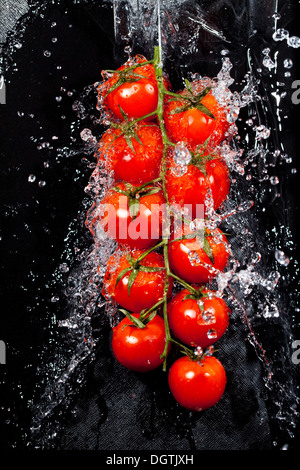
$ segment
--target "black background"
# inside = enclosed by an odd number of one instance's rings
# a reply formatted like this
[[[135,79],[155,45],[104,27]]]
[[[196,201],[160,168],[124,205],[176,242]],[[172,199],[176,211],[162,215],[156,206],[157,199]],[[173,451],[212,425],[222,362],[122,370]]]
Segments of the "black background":
[[[9,38],[5,51],[7,96],[5,105],[0,106],[1,132],[1,338],[7,344],[7,365],[0,365],[2,378],[1,389],[1,448],[23,450],[40,446],[62,450],[136,451],[149,450],[180,452],[204,450],[277,450],[287,444],[291,450],[297,448],[297,429],[292,429],[295,437],[291,438],[289,431],[276,417],[275,397],[264,387],[262,367],[253,347],[246,341],[247,329],[241,317],[235,316],[220,355],[228,369],[228,387],[222,403],[199,416],[180,409],[170,395],[163,372],[157,371],[144,377],[124,370],[113,358],[110,349],[110,326],[101,309],[96,309],[93,319],[94,333],[97,343],[94,361],[84,362],[70,382],[67,397],[53,411],[42,427],[36,443],[30,432],[32,421],[32,403],[39,405],[39,396],[48,378],[39,371],[42,361],[59,357],[63,365],[68,355],[63,335],[52,318],[63,318],[68,308],[62,295],[60,302],[51,302],[50,298],[60,293],[67,278],[64,274],[53,276],[62,261],[76,265],[75,247],[82,251],[92,242],[83,225],[83,214],[91,202],[84,192],[91,173],[92,155],[86,153],[79,134],[84,127],[92,128],[96,136],[103,130],[95,125],[95,95],[90,93],[84,97],[89,112],[79,118],[72,106],[76,99],[82,99],[82,90],[100,79],[101,69],[116,68],[126,56],[113,37],[113,12],[110,3],[61,1],[57,2],[29,2],[30,14],[23,18]],[[222,8],[226,35],[231,38],[237,33],[238,40],[232,50],[233,74],[237,82],[247,71],[246,50],[250,46],[254,60],[259,60],[258,50],[271,45],[271,26],[259,12],[258,2],[241,3],[255,6],[253,19],[258,31],[253,37],[245,26],[249,20],[249,15],[240,15],[238,29],[231,27],[230,2],[211,2],[217,12]],[[276,222],[290,228],[296,241],[298,210],[298,175],[290,173],[290,166],[282,165],[273,170],[281,177],[280,198],[268,206],[267,217],[259,213],[259,203],[256,216],[262,234]],[[268,331],[263,323],[257,322],[257,332],[269,351],[287,351],[292,337],[299,338],[297,314],[290,324],[296,301],[298,278],[292,273],[280,286],[286,317],[268,326]],[[291,82],[298,79],[297,52],[290,49],[294,60],[293,77],[287,82],[287,114],[280,140],[295,158],[291,167],[300,168],[297,159],[297,127],[298,107],[291,104]],[[212,60],[209,50],[204,48],[198,56],[181,58],[171,50],[167,64],[173,83],[180,83],[179,66],[183,61],[186,68],[209,71],[221,65]],[[291,1],[282,6],[282,23],[297,36],[297,8]],[[297,380],[298,368],[290,364],[290,358],[283,355],[277,363],[283,368],[279,374],[281,384]],[[17,32],[22,43],[21,49],[12,47]],[[263,80],[268,91],[272,82],[266,73]],[[291,247],[291,256],[297,266],[297,249]],[[27,182],[30,174],[37,176],[34,183]],[[51,147],[37,148],[43,142],[49,142]],[[213,45],[218,50],[225,45],[217,42]],[[38,181],[46,181],[45,187],[38,187]],[[50,58],[43,54],[44,50],[51,50]],[[56,101],[55,96],[62,96],[62,101]],[[52,37],[58,37],[57,43],[52,42]],[[138,43],[134,52],[140,52]],[[78,381],[81,373],[85,380]]]

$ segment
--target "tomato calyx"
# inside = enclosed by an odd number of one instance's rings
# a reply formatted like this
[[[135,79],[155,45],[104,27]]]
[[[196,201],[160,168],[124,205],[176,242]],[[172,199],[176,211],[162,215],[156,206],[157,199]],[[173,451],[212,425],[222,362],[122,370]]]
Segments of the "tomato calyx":
[[[201,363],[206,356],[212,356],[212,355],[215,350],[213,345],[209,346],[208,347],[204,349],[200,346],[198,346],[194,348],[189,347],[186,345],[178,341],[171,337],[169,341],[177,345],[181,354],[188,357],[191,361],[193,361],[197,362],[201,364]]]
[[[132,220],[136,218],[138,214],[140,205],[140,198],[143,197],[152,195],[157,193],[161,191],[161,188],[158,186],[151,186],[151,183],[155,183],[161,180],[158,178],[145,184],[144,184],[137,187],[132,185],[132,184],[127,182],[123,182],[123,184],[126,188],[125,190],[117,186],[112,187],[112,190],[128,197],[128,202],[129,212]]]
[[[182,113],[191,109],[195,108],[197,109],[212,119],[216,119],[214,115],[202,102],[203,98],[211,91],[211,87],[206,87],[199,93],[195,95],[190,82],[185,78],[186,89],[184,90],[185,94],[177,94],[177,97],[173,96],[172,100],[186,100],[187,102],[184,106],[179,106],[170,112],[170,115]]]
[[[128,291],[128,295],[130,295],[130,291],[133,284],[139,272],[147,272],[145,273],[153,272],[157,272],[162,271],[166,269],[165,267],[150,266],[146,266],[141,263],[142,259],[149,253],[159,246],[160,246],[162,242],[146,251],[140,256],[136,259],[129,254],[126,255],[126,258],[130,266],[122,270],[118,275],[116,279],[115,286],[116,288],[120,281],[126,274],[130,272],[127,287]]]
[[[148,323],[154,318],[157,313],[156,309],[155,311],[154,309],[151,313],[147,313],[149,312],[145,310],[141,312],[140,312],[139,316],[133,316],[128,310],[124,309],[119,309],[119,311],[123,313],[130,321],[133,324],[124,324],[123,329],[127,326],[136,327],[142,329],[146,327],[147,323]]]
[[[128,83],[133,83],[145,78],[146,77],[142,75],[135,72],[133,71],[137,68],[143,67],[145,65],[153,63],[152,59],[151,61],[146,61],[139,63],[137,63],[131,66],[127,67],[122,70],[107,70],[104,72],[112,74],[117,74],[119,77],[117,81],[109,88],[105,96],[107,97],[111,92],[115,91],[118,87],[127,82]]]
[[[191,158],[190,162],[188,164],[189,167],[191,165],[196,167],[202,172],[205,177],[207,176],[206,163],[220,157],[215,153],[213,151],[209,151],[207,150],[210,139],[210,136],[204,143],[204,144],[197,146],[196,151],[191,151],[190,149]]]
[[[120,123],[111,122],[111,127],[120,130],[120,133],[114,137],[114,139],[110,142],[113,143],[117,139],[123,136],[127,144],[130,149],[134,154],[136,153],[132,142],[132,139],[136,140],[140,145],[144,145],[140,138],[138,134],[138,124],[142,120],[138,118],[134,120],[130,120],[121,107],[119,106],[123,119],[124,120]],[[143,126],[147,126],[150,127],[154,125],[150,123],[143,122]]]
[[[182,300],[183,301],[189,299],[191,299],[196,300],[202,314],[204,313],[204,304],[203,299],[209,297],[209,295],[205,290],[204,286],[202,286],[198,289],[194,289],[193,287],[193,291],[186,295],[185,296]]]

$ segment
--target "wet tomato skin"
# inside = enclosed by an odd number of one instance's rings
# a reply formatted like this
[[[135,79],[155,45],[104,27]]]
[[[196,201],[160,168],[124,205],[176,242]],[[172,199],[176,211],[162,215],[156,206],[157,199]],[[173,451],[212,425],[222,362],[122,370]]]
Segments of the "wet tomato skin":
[[[99,163],[103,164],[106,170],[113,173],[113,178],[117,181],[124,181],[135,184],[144,184],[158,177],[160,173],[160,168],[163,151],[163,146],[161,132],[159,127],[156,123],[147,124],[142,121],[135,128],[136,133],[138,140],[131,136],[131,142],[133,149],[129,146],[125,136],[121,129],[115,128],[111,128],[106,131],[101,138],[96,156]]]
[[[156,110],[158,99],[158,88],[153,65],[149,64],[143,64],[147,60],[142,56],[136,56],[134,60],[136,64],[141,64],[128,75],[128,80],[121,84],[112,91],[108,92],[118,81],[120,77],[119,73],[115,73],[98,87],[98,94],[103,106],[105,106],[112,114],[114,118],[122,121],[124,118],[120,107],[129,119],[135,119],[151,113]],[[118,71],[124,71],[125,68],[129,68],[127,63],[118,68]]]
[[[108,260],[107,267],[104,277],[102,294],[107,298],[115,302],[125,309],[131,312],[139,312],[152,306],[163,298],[165,281],[165,269],[154,272],[144,272],[140,271],[133,283],[129,294],[128,291],[128,282],[131,271],[123,276],[116,286],[115,286],[118,275],[124,269],[131,266],[127,258],[128,253],[136,260],[143,252],[143,250],[134,249],[129,251],[118,247]],[[154,251],[147,254],[141,262],[142,265],[148,267],[164,267],[164,261],[163,256]],[[170,276],[168,295],[171,295],[173,284],[172,278]]]
[[[168,305],[168,315],[170,328],[175,336],[182,342],[190,346],[199,346],[203,349],[213,344],[221,338],[225,332],[229,324],[229,320],[231,312],[223,298],[212,295],[211,297],[204,297],[200,300],[203,302],[203,314],[197,300],[189,298],[185,299],[191,293],[186,289],[184,289],[175,295]],[[202,292],[209,292],[207,289]],[[214,294],[211,290],[209,294]]]
[[[160,356],[163,352],[165,347],[165,328],[163,319],[157,314],[153,319],[146,324],[145,328],[140,328],[136,326],[126,317],[113,329],[112,344],[112,349],[115,357],[124,367],[137,372],[146,372],[158,368],[163,362]],[[133,317],[139,317],[139,314],[133,313]]]
[[[181,99],[177,100],[167,99],[165,104],[164,113],[164,119],[167,133],[170,139],[174,142],[184,142],[190,150],[195,150],[197,146],[202,145],[209,139],[209,144],[210,148],[218,146],[225,138],[229,127],[224,109],[219,104],[217,100],[210,91],[201,102],[214,115],[215,119],[210,117],[195,107],[192,107],[188,110],[178,113],[174,113],[178,108],[182,108],[187,104],[187,100]],[[187,90],[183,90],[179,95],[185,96]]]
[[[158,97],[158,93],[157,86],[155,82],[146,78],[142,78],[138,81],[133,83],[127,82],[122,85],[117,89],[108,95],[105,102],[108,107],[119,120],[123,119],[120,109],[120,106],[128,118],[133,118],[135,119],[146,115],[156,110]]]
[[[129,201],[129,196],[121,193],[116,190],[126,191],[126,187],[123,183],[119,183],[115,187],[110,189],[104,198],[100,201],[100,207],[104,210],[98,210],[98,207],[94,207],[94,215],[90,212],[89,222],[90,220],[89,228],[94,237],[97,237],[97,227],[100,223],[99,229],[103,229],[109,236],[114,239],[121,245],[130,248],[145,249],[155,245],[160,239],[162,227],[162,220],[164,209],[165,200],[162,189],[156,193],[142,196],[136,200],[139,208],[137,214],[133,218],[130,212]]]
[[[198,412],[209,408],[213,406],[220,400],[224,393],[227,379],[225,369],[219,360],[213,356],[204,356],[204,358],[199,360],[192,360],[187,356],[183,356],[176,360],[171,366],[169,370],[168,379],[169,387],[172,394],[175,399],[181,406],[190,410]]]
[[[166,173],[166,186],[169,202],[172,204],[177,204],[182,207],[186,206],[192,218],[199,218],[201,214],[205,216],[207,212],[209,191],[211,192],[212,204],[214,210],[218,209],[228,196],[230,188],[230,179],[229,170],[225,162],[220,158],[215,158],[205,163],[206,174],[193,164],[188,164],[186,172],[182,175],[178,176],[174,173],[176,170],[176,165],[170,154],[168,161],[168,169]]]
[[[201,284],[206,283],[215,277],[218,273],[223,271],[227,264],[229,257],[229,245],[226,236],[217,228],[210,232],[206,238],[210,246],[214,258],[214,262],[210,259],[208,255],[204,250],[201,244],[201,240],[194,238],[189,238],[172,241],[178,237],[176,231],[171,237],[171,241],[168,248],[170,266],[174,273],[189,283]],[[190,233],[188,227],[185,233]]]

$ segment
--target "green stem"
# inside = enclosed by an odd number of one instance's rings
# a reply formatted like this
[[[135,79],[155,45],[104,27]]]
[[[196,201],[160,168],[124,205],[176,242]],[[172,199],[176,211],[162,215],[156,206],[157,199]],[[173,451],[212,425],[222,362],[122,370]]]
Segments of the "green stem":
[[[189,284],[187,282],[180,278],[172,272],[169,272],[169,275],[172,277],[179,283],[193,294],[197,295],[198,294],[198,290],[194,288]]]
[[[158,248],[164,244],[164,239],[154,246],[150,248],[144,252],[135,260],[135,264],[137,264],[143,259],[150,253]]]
[[[160,50],[157,45],[154,50],[153,60],[145,62],[153,64],[158,88],[158,102],[156,110],[142,117],[130,122],[130,125],[134,125],[138,122],[152,116],[156,115],[162,135],[163,147],[163,153],[161,169],[159,177],[152,181],[152,183],[161,181],[166,204],[166,213],[167,221],[170,221],[170,212],[167,188],[166,190],[167,152],[169,146],[177,145],[169,139],[164,123],[164,96],[169,95],[179,98],[179,95],[168,91],[165,87],[163,80],[163,74],[161,61]],[[165,334],[166,338],[164,350],[161,356],[163,359],[163,370],[166,371],[166,364],[169,346],[171,342],[177,345],[187,354],[192,357],[193,353],[189,348],[172,338],[168,320],[168,293],[170,285],[170,276],[187,289],[193,294],[197,294],[199,292],[186,282],[171,272],[169,262],[168,254],[169,234],[169,227],[163,237],[162,241],[147,250],[135,260],[135,266],[151,252],[162,246],[163,246],[163,253],[165,268],[165,277],[163,298],[143,313],[143,319],[158,307],[163,304],[163,316],[165,328]],[[125,70],[130,70],[140,65],[135,65]],[[137,188],[139,190],[144,186],[150,184],[148,183]]]
[[[161,181],[161,177],[160,176],[156,178],[137,187],[133,190],[132,191],[132,195],[135,196],[139,191],[145,187],[150,186],[152,184],[154,184]]]
[[[153,305],[148,309],[144,312],[143,311],[142,318],[143,318],[147,317],[150,313],[160,306],[164,301],[163,299],[160,299],[158,302]]]

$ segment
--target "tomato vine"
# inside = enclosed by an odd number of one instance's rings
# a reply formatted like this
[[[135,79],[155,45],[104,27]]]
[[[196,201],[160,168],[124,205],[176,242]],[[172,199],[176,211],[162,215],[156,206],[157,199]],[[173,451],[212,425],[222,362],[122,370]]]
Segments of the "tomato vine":
[[[136,131],[136,126],[141,122],[151,127],[151,120],[155,119],[158,124],[161,134],[163,148],[159,176],[138,186],[134,186],[125,182],[125,189],[121,189],[116,185],[112,189],[128,197],[130,214],[132,218],[136,217],[138,212],[138,199],[141,194],[151,194],[158,191],[157,185],[162,189],[165,202],[165,210],[164,217],[169,223],[163,226],[160,242],[143,251],[137,258],[127,254],[127,266],[119,272],[115,281],[115,289],[125,275],[129,275],[127,284],[128,296],[137,277],[140,272],[151,273],[164,271],[164,278],[163,295],[151,306],[136,314],[122,308],[118,309],[130,320],[131,325],[144,331],[157,313],[158,309],[162,309],[165,334],[165,343],[163,351],[160,356],[163,370],[167,371],[167,360],[172,342],[183,354],[193,361],[199,361],[212,354],[212,346],[204,350],[200,347],[192,347],[174,337],[171,332],[168,316],[168,308],[170,285],[171,279],[188,291],[183,300],[191,300],[199,302],[199,308],[202,315],[204,310],[203,301],[209,295],[203,289],[203,287],[197,288],[174,272],[170,265],[169,252],[170,244],[178,242],[177,237],[172,239],[170,225],[171,215],[169,195],[166,180],[169,148],[176,148],[177,143],[170,138],[165,125],[165,102],[167,98],[180,103],[170,114],[176,114],[183,113],[192,109],[199,111],[210,120],[216,120],[216,116],[202,102],[211,91],[211,87],[206,86],[200,93],[194,93],[190,82],[185,79],[186,89],[186,94],[175,93],[167,89],[163,71],[161,52],[160,48],[156,46],[151,60],[141,60],[117,70],[105,70],[109,74],[116,75],[116,80],[106,91],[106,96],[111,95],[125,83],[137,83],[144,77],[135,70],[147,65],[153,67],[155,80],[157,88],[157,107],[149,113],[130,119],[119,104],[119,111],[122,119],[120,123],[111,122],[112,127],[117,127],[121,132],[113,139],[116,140],[122,133],[129,147],[134,154],[133,139],[142,144]],[[191,162],[206,178],[206,162],[215,159],[215,153],[208,147],[208,138],[203,144],[190,150]],[[153,267],[144,265],[143,260],[151,253],[160,249],[163,253],[164,267]],[[203,236],[202,248],[210,261],[214,264],[214,257],[212,249],[206,237],[210,235],[205,226],[200,231]],[[195,229],[192,234],[181,236],[180,240],[198,237]]]

